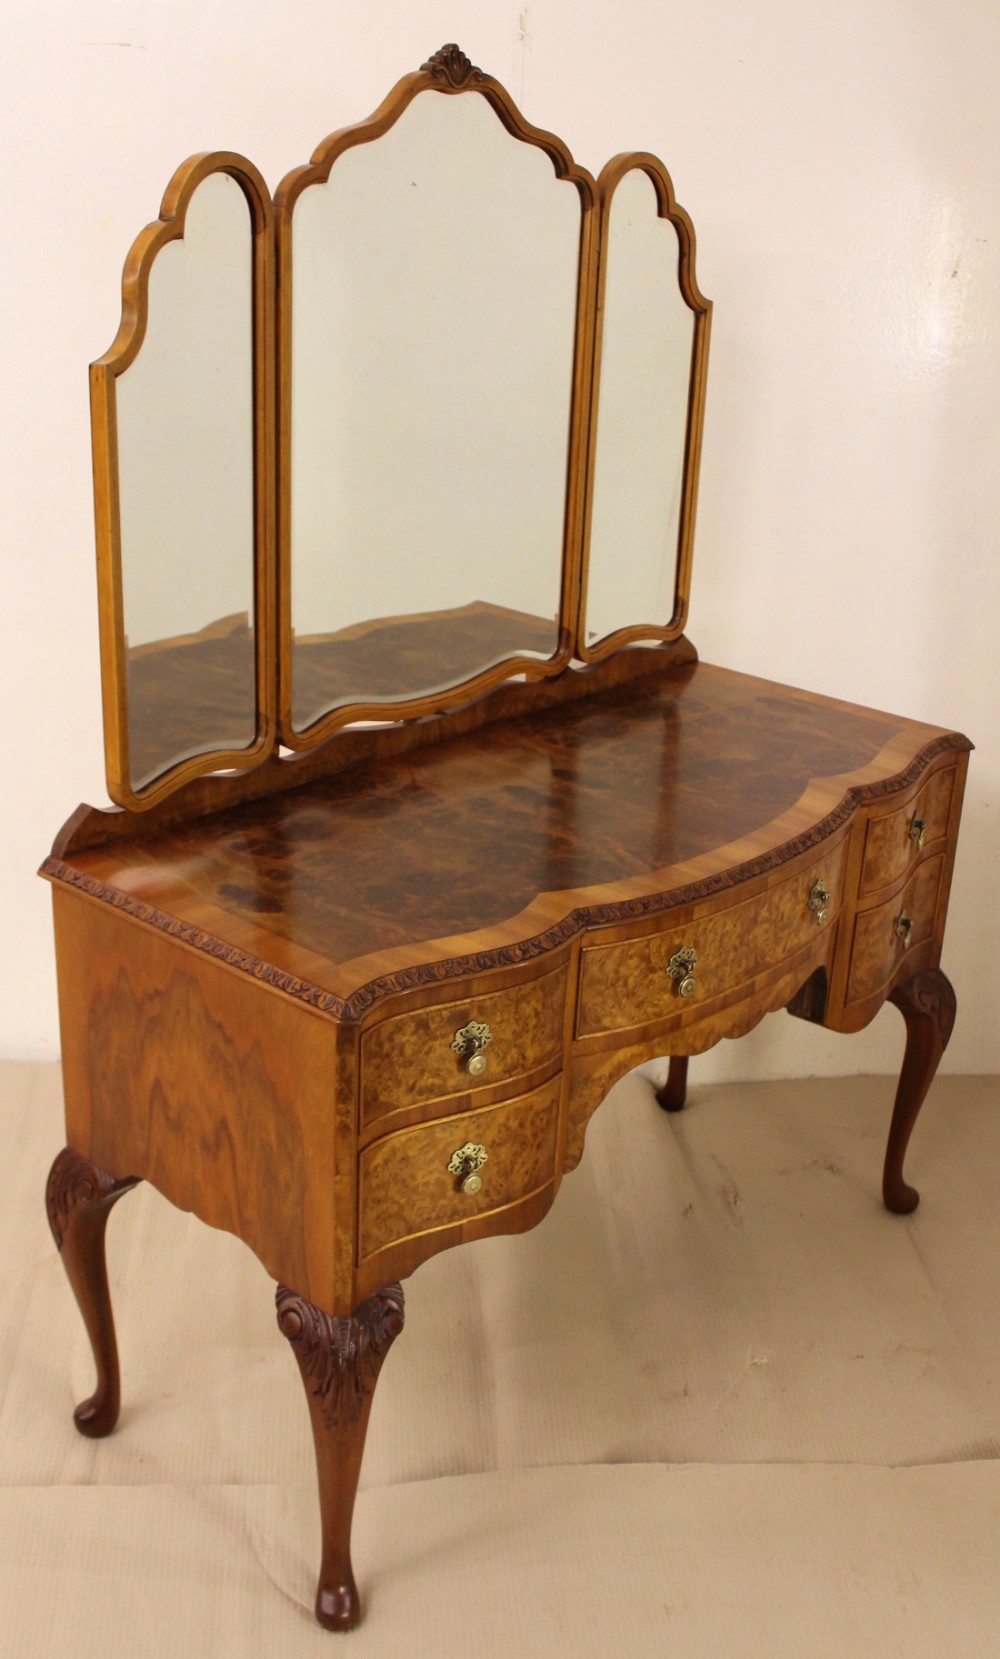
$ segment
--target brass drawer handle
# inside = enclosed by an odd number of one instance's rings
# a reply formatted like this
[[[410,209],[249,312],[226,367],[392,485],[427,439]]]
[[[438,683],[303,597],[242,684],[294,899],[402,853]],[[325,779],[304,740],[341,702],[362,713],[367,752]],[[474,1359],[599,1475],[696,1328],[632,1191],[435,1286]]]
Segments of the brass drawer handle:
[[[666,968],[667,975],[675,982],[677,994],[684,998],[693,995],[696,989],[695,972],[697,961],[697,953],[693,947],[683,947],[670,958]]]
[[[926,822],[914,814],[908,829],[908,838],[911,843],[915,842],[917,852],[923,850],[926,828]]]
[[[808,896],[807,905],[817,924],[821,926],[826,922],[828,915],[828,908],[830,901],[830,893],[821,878],[816,880]]]
[[[481,1190],[483,1183],[479,1171],[488,1159],[488,1154],[482,1145],[475,1143],[467,1143],[452,1154],[448,1166],[448,1172],[456,1177],[461,1191],[468,1196],[474,1196]]]
[[[457,1031],[450,1046],[465,1062],[465,1069],[471,1077],[480,1077],[485,1074],[488,1064],[488,1058],[484,1051],[486,1047],[492,1040],[492,1033],[488,1023],[473,1021]]]
[[[904,910],[896,921],[894,930],[896,937],[902,941],[904,949],[909,948],[912,936],[913,920],[906,915]]]

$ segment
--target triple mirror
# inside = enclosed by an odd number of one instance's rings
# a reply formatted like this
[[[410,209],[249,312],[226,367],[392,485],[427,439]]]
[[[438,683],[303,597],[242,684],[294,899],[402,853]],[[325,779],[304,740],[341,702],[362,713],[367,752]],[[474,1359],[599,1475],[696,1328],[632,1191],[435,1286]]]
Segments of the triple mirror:
[[[332,136],[270,196],[253,164],[224,152],[197,157],[174,176],[157,222],[140,235],[125,266],[122,325],[112,348],[91,370],[109,792],[122,806],[148,807],[196,773],[252,766],[278,748],[310,749],[347,723],[411,718],[457,705],[506,678],[544,678],[638,640],[670,640],[682,630],[687,601],[710,310],[694,283],[694,235],[662,165],[649,154],[616,157],[595,182],[557,137],[529,126],[500,85],[448,46],[396,86],[370,120]]]

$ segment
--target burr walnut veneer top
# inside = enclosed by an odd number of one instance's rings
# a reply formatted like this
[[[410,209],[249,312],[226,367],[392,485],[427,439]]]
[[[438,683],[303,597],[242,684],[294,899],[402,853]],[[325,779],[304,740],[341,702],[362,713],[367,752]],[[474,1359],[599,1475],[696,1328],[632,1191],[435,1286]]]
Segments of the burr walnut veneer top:
[[[969,747],[958,735],[698,663],[637,679],[581,699],[345,771],[137,841],[123,840],[49,861],[43,871],[206,949],[253,958],[277,971],[271,980],[336,1013],[359,1014],[399,970],[469,957],[468,972],[482,971],[555,948],[574,932],[681,904],[773,867],[829,834],[865,796],[927,761],[929,750]]]

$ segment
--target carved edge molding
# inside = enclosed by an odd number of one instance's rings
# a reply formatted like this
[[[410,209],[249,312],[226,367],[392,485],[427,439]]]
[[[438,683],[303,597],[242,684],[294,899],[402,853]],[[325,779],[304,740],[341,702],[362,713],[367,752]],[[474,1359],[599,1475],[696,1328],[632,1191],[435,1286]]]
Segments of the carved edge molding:
[[[46,1189],[46,1208],[49,1224],[57,1249],[61,1252],[68,1228],[78,1210],[100,1205],[138,1184],[139,1177],[117,1179],[68,1146],[56,1158],[49,1173]]]
[[[54,857],[48,857],[38,871],[43,877],[66,884],[189,946],[296,998],[319,1010],[341,1017],[347,1006],[342,999],[265,962],[251,953],[231,945],[179,918],[171,916],[119,889],[111,887],[85,872]]]
[[[446,79],[454,88],[460,88],[472,80],[482,82],[485,78],[484,72],[473,64],[456,43],[447,43],[421,65],[421,70],[428,73],[436,80]]]
[[[177,917],[171,916],[54,856],[47,858],[38,872],[43,876],[70,886],[138,920],[347,1024],[358,1020],[382,999],[400,992],[524,963],[559,947],[583,930],[641,919],[699,901],[767,873],[816,846],[853,815],[860,805],[901,791],[914,782],[931,761],[949,750],[968,750],[969,740],[957,733],[944,733],[927,744],[901,773],[874,783],[850,787],[839,804],[808,830],[754,858],[682,887],[605,904],[577,907],[550,928],[531,938],[495,948],[401,969],[368,982],[345,999],[285,971]]]
[[[284,1336],[292,1343],[305,1385],[317,1402],[324,1426],[336,1436],[348,1435],[361,1416],[367,1400],[372,1396],[384,1358],[404,1325],[404,1296],[401,1284],[395,1281],[362,1302],[350,1317],[330,1316],[288,1288],[279,1284],[276,1291],[277,1322]]]
[[[857,786],[849,792],[856,800],[857,804],[865,804],[903,790],[916,780],[933,759],[948,751],[969,752],[975,747],[966,736],[957,732],[946,732],[931,741],[921,749],[902,772],[870,784]]]

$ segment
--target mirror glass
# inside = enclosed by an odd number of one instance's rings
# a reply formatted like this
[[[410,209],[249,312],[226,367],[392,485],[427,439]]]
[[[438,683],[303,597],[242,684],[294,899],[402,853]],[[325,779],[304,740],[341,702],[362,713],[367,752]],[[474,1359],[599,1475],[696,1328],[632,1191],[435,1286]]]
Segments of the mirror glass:
[[[188,205],[183,236],[163,245],[149,270],[148,323],[137,356],[116,379],[121,565],[126,664],[130,780],[136,792],[173,764],[200,753],[250,747],[256,736],[254,617],[254,414],[252,229],[248,203],[236,180],[220,172],[200,183]]]
[[[674,612],[690,381],[695,319],[679,288],[679,240],[672,220],[660,217],[657,192],[647,173],[637,168],[624,174],[612,196],[608,232],[584,639],[589,647],[621,628],[642,623],[665,628]]]
[[[508,133],[484,96],[418,95],[385,135],[340,154],[326,183],[307,187],[295,202],[292,220],[291,447],[291,585],[293,726],[300,732],[328,711],[352,703],[384,703],[441,690],[514,655],[545,660],[557,647],[582,202],[573,182],[558,180],[548,155]]]

